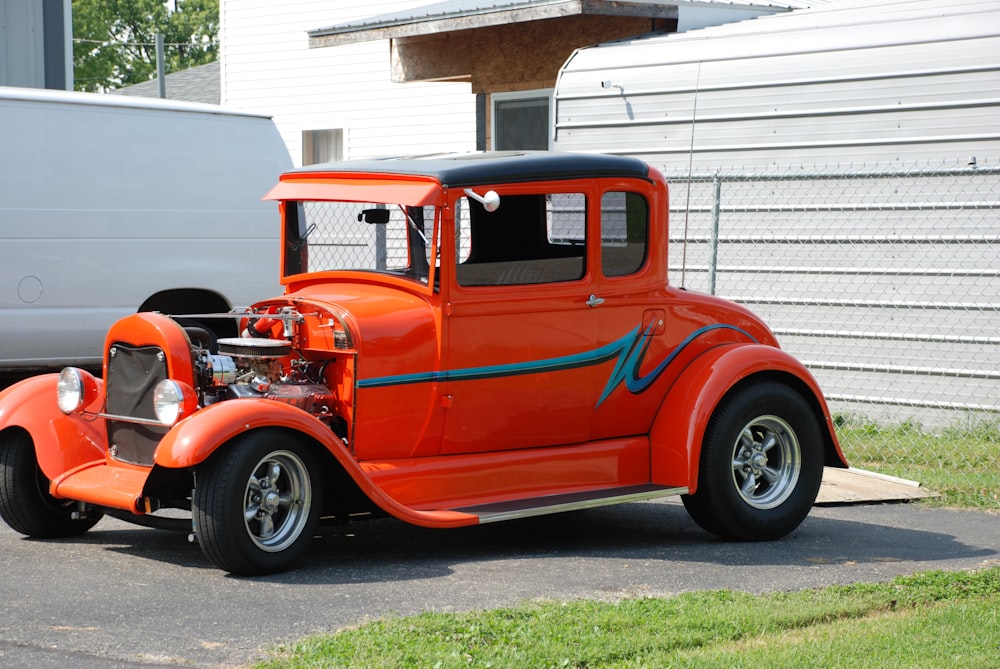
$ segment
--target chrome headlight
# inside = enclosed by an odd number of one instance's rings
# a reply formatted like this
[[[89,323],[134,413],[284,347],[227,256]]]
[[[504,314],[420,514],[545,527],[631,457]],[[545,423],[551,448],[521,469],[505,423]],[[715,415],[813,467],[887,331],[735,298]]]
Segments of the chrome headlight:
[[[197,407],[197,395],[191,387],[184,383],[169,379],[164,379],[158,383],[153,392],[154,411],[157,418],[163,425],[171,426],[194,411]]]
[[[87,372],[78,368],[68,367],[60,372],[57,383],[57,403],[60,410],[67,415],[81,410],[95,399],[98,393],[97,383],[93,376]]]

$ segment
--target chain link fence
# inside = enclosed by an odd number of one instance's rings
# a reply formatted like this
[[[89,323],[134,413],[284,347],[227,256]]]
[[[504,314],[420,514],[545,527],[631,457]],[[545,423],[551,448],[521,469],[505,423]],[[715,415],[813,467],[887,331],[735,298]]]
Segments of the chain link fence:
[[[843,446],[852,464],[919,480],[948,469],[975,476],[982,472],[984,486],[994,487],[1000,463],[1000,167],[971,164],[960,168],[818,169],[727,171],[688,175],[666,175],[671,186],[671,281],[692,289],[712,293],[746,305],[769,322],[785,349],[805,362],[821,383],[836,417]],[[995,489],[986,495],[1000,502]]]
[[[844,451],[853,466],[914,479],[942,492],[958,491],[959,502],[1000,508],[1000,166],[971,165],[953,168],[734,170],[666,176],[671,188],[670,273],[673,284],[717,295],[747,305],[772,327],[784,347],[813,370],[830,404]],[[431,255],[429,233],[434,211],[373,204],[307,203],[299,215],[308,253],[301,260],[313,271],[343,267],[384,271],[426,282]],[[469,247],[469,225],[461,213],[460,248]],[[562,202],[554,212],[579,210]]]
[[[370,203],[320,201],[300,203],[297,215],[300,229],[296,250],[304,250],[298,270],[312,272],[351,269],[385,272],[413,278],[426,283],[428,279],[434,209]]]

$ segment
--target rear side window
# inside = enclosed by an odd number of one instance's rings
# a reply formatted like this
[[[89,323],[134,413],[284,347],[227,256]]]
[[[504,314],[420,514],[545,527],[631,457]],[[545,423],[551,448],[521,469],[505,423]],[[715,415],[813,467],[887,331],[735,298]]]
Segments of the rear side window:
[[[648,203],[642,195],[630,192],[608,192],[603,195],[601,203],[602,270],[605,276],[612,277],[624,276],[637,272],[645,263],[648,248],[649,210]]]
[[[587,198],[581,192],[501,196],[500,208],[489,213],[478,201],[461,197],[456,206],[455,213],[458,284],[465,286],[521,285],[572,281],[581,279],[585,274]]]

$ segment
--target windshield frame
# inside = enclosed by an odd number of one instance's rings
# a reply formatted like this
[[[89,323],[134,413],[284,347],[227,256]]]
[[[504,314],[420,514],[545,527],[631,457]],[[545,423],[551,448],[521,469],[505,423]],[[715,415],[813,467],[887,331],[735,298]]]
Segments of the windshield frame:
[[[281,232],[280,283],[285,286],[315,278],[332,279],[350,274],[357,278],[381,277],[390,281],[395,280],[393,275],[372,270],[338,269],[310,271],[308,261],[300,255],[308,249],[302,246],[305,231],[298,228],[297,202],[326,202],[358,205],[358,212],[366,206],[397,205],[434,208],[433,230],[428,239],[435,254],[440,258],[442,209],[446,206],[447,190],[436,177],[420,174],[383,174],[363,171],[347,170],[334,174],[302,167],[302,171],[283,174],[280,180],[262,199],[278,201],[282,220]],[[436,293],[440,269],[435,262],[429,261],[427,281],[403,281]]]
[[[419,206],[381,201],[318,199],[281,201],[282,225],[281,283],[286,285],[312,278],[344,278],[348,275],[362,276],[369,280],[410,283],[417,287],[434,288],[439,270],[435,259],[440,257],[442,207],[429,205]],[[325,247],[325,254],[317,264],[316,251]],[[322,223],[324,215],[337,217]],[[388,222],[368,222],[388,217]],[[379,211],[388,211],[387,216],[375,215]]]

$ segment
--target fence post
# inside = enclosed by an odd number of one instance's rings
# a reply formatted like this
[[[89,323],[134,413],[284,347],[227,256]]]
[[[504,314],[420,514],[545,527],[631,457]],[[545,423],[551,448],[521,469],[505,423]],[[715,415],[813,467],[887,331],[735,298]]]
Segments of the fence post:
[[[376,269],[382,271],[388,268],[388,264],[387,260],[388,254],[388,248],[386,230],[387,225],[375,225],[375,253]]]
[[[156,64],[158,88],[158,95],[161,99],[166,98],[165,76],[164,55],[164,37],[162,33],[155,33],[155,40]]]
[[[717,170],[713,176],[713,191],[712,224],[710,238],[709,269],[709,294],[716,295],[716,279],[718,258],[719,235],[721,200],[721,181],[720,172]]]

